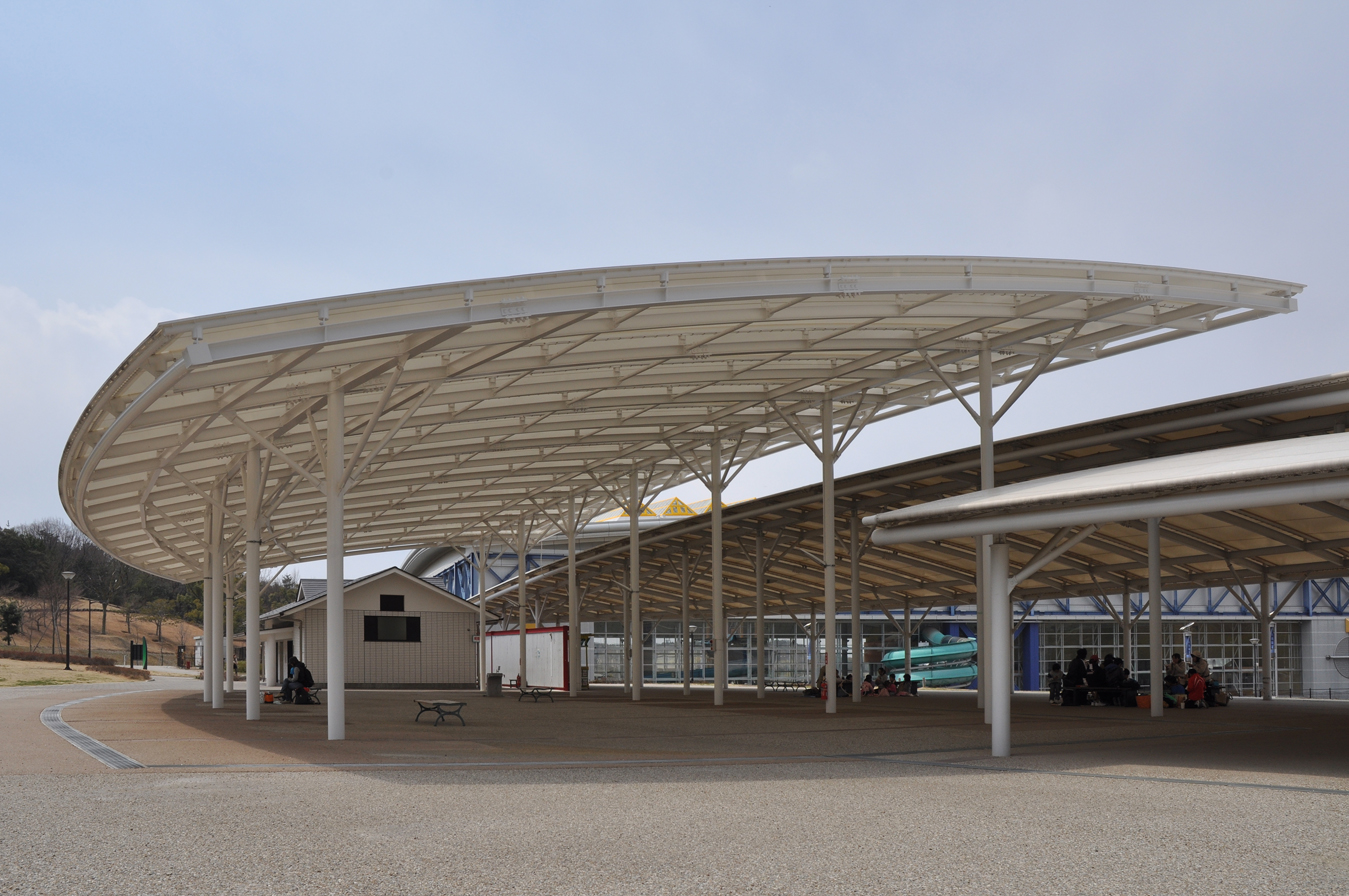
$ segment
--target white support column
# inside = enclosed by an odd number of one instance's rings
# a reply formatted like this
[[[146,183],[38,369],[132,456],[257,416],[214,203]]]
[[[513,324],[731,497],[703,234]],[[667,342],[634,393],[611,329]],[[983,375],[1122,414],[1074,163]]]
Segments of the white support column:
[[[479,542],[477,571],[479,580],[478,587],[479,685],[480,694],[486,695],[487,691],[486,675],[491,671],[487,666],[487,619],[485,598],[488,588],[490,538],[484,535]]]
[[[993,625],[987,610],[990,598],[989,576],[992,539],[987,535],[975,539],[976,549],[979,553],[976,568],[978,601],[976,619],[978,628],[977,659],[978,665],[979,703],[985,710],[985,724],[992,724],[992,712],[988,698],[989,676],[984,674],[985,664],[991,664],[992,659],[986,645],[986,627]],[[981,489],[991,489],[995,487],[994,431],[995,410],[992,397],[992,371],[991,348],[986,338],[980,346],[979,363],[979,385],[980,471]]]
[[[1134,668],[1132,660],[1132,609],[1127,579],[1123,584],[1122,591],[1121,625],[1122,637],[1122,659],[1125,667],[1132,672]]]
[[[726,686],[726,628],[723,603],[722,562],[722,485],[721,438],[719,433],[715,433],[711,443],[711,570],[714,660],[714,706],[724,705],[724,693]]]
[[[1151,717],[1160,718],[1163,714],[1163,682],[1165,666],[1165,651],[1163,643],[1161,585],[1160,518],[1149,518],[1147,522],[1149,591],[1150,689]]]
[[[1271,613],[1271,591],[1274,585],[1263,577],[1260,586],[1260,608],[1261,614],[1259,630],[1261,645],[1260,650],[1261,678],[1261,695],[1263,700],[1268,701],[1273,699],[1271,668],[1272,662],[1271,639],[1272,620]]]
[[[577,583],[576,558],[576,534],[578,525],[577,510],[573,505],[569,504],[572,513],[568,522],[567,540],[568,562],[568,660],[570,670],[569,683],[569,695],[578,698],[580,689],[582,664],[581,657],[580,604]]]
[[[620,589],[620,599],[622,619],[621,650],[621,681],[624,695],[628,697],[631,693],[631,647],[630,604]]]
[[[986,699],[988,662],[986,633],[987,631],[985,589],[987,582],[987,542],[985,536],[977,536],[974,540],[976,575],[976,667],[977,679],[976,702],[978,708],[983,710],[985,724],[991,723],[991,710]]]
[[[276,685],[275,676],[276,654],[277,640],[269,639],[263,642],[262,659],[263,686],[272,687]]]
[[[517,587],[519,643],[519,677],[521,689],[527,685],[527,530],[525,520],[521,517],[517,539]]]
[[[639,522],[641,507],[640,477],[635,464],[630,473],[629,508],[629,583],[633,640],[633,647],[631,660],[632,700],[640,703],[644,676],[644,643],[641,616],[640,591],[640,572],[641,568]]]
[[[225,625],[222,648],[224,659],[224,689],[226,693],[233,693],[237,667],[233,648],[235,596],[237,586],[234,574],[232,570],[226,577],[225,600],[224,613]]]
[[[224,708],[224,658],[222,652],[223,634],[225,629],[223,599],[224,578],[223,557],[223,514],[221,508],[224,496],[222,490],[217,490],[217,503],[211,508],[213,537],[211,545],[212,557],[212,576],[210,600],[210,610],[212,622],[212,645],[211,664],[213,669],[212,676],[211,701],[213,709]]]
[[[912,630],[911,613],[911,601],[906,597],[904,607],[905,663],[905,674],[911,681],[912,671],[912,655],[914,642]]]
[[[214,516],[209,512],[205,516],[203,531],[206,548],[203,555],[202,576],[202,631],[201,644],[202,696],[204,704],[212,701],[212,676],[211,647],[213,636],[210,596],[212,588],[214,551],[211,546],[215,544],[212,525]]]
[[[1008,547],[1005,541],[999,540],[992,543],[988,570],[989,598],[986,616],[989,626],[988,637],[989,676],[987,700],[992,710],[992,755],[997,758],[1010,756],[1010,721],[1012,682],[1012,650],[1011,607],[1009,591]]]
[[[765,671],[766,667],[765,658],[766,645],[764,604],[765,576],[765,563],[762,524],[756,527],[755,554],[755,591],[756,625],[755,629],[756,645],[756,697],[763,700],[766,695]]]
[[[827,393],[821,405],[822,503],[822,535],[821,558],[823,562],[826,685],[828,689],[825,712],[834,714],[837,710],[837,620],[835,568],[836,551],[835,530],[834,463],[835,457],[833,435],[832,396]]]
[[[261,703],[259,666],[261,661],[260,640],[260,571],[262,474],[259,450],[254,446],[244,456],[245,523],[247,527],[245,551],[246,671],[246,720],[260,720]]]
[[[345,420],[344,395],[335,376],[329,388],[327,410],[326,519],[326,682],[328,740],[345,740],[345,687],[344,512]]]
[[[690,578],[688,550],[686,545],[682,549],[681,568],[681,622],[683,657],[683,694],[688,697],[691,693],[691,678],[692,652],[690,628],[691,623],[689,602],[690,592]]]
[[[852,699],[854,703],[860,703],[862,698],[862,683],[864,676],[864,645],[861,628],[860,601],[860,558],[861,552],[860,529],[860,518],[855,504],[850,521],[850,585],[851,607],[851,661],[850,665],[854,680],[852,690]]]

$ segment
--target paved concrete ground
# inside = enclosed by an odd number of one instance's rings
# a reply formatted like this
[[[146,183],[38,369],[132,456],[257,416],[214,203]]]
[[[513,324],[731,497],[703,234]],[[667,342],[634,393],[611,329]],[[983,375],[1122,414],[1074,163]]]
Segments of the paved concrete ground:
[[[323,707],[265,706],[263,722],[245,725],[240,694],[218,712],[203,706],[197,681],[161,680],[146,684],[9,689],[0,698],[0,892],[291,893],[776,893],[853,892],[996,893],[1349,893],[1349,706],[1295,700],[1171,714],[1158,723],[1139,710],[1051,707],[1032,695],[1015,701],[1013,759],[989,760],[983,719],[969,694],[928,692],[916,700],[876,699],[826,718],[819,700],[734,691],[723,709],[710,707],[710,693],[649,688],[640,706],[609,690],[538,705],[466,695],[468,725],[413,723],[415,709],[407,692],[358,692],[348,695],[349,740],[327,742]],[[149,767],[109,771],[44,728],[37,717],[43,707],[100,694],[118,694],[67,707],[65,721]]]

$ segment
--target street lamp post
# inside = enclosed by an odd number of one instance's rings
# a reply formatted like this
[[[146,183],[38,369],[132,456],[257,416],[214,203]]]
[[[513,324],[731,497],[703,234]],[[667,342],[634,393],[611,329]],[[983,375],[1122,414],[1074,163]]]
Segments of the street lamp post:
[[[71,613],[71,581],[76,574],[72,571],[63,571],[62,575],[67,584],[66,629],[66,653],[65,670],[70,671],[70,635]]]
[[[89,599],[89,611],[87,615],[87,657],[92,659],[92,614],[94,611],[94,601],[91,596]]]

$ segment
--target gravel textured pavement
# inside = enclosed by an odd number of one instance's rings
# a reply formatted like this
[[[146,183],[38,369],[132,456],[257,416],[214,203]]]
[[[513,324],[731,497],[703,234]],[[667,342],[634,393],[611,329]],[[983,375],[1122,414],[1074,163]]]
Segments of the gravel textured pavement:
[[[42,692],[0,700],[0,807],[0,893],[278,893],[889,893],[1336,893],[1349,893],[1349,763],[1344,750],[1349,705],[1238,702],[1228,710],[1172,715],[1156,725],[1132,710],[1065,710],[1018,698],[1013,759],[989,760],[986,733],[967,694],[854,706],[826,719],[811,702],[786,697],[763,704],[737,693],[722,710],[655,689],[641,707],[605,694],[537,706],[469,697],[468,726],[412,724],[407,694],[350,694],[351,739],[335,746],[322,738],[322,707],[287,707],[246,728],[235,703],[212,713],[193,692],[161,681],[66,709],[69,723],[152,767],[125,771],[106,770],[33,721],[42,707],[101,692],[93,687],[13,689]]]

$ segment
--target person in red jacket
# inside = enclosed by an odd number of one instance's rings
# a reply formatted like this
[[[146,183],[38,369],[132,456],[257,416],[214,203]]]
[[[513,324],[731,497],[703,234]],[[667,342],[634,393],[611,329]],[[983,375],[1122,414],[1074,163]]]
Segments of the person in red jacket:
[[[1205,708],[1204,700],[1206,688],[1206,683],[1203,677],[1194,669],[1190,669],[1186,684],[1187,700],[1191,708]]]

